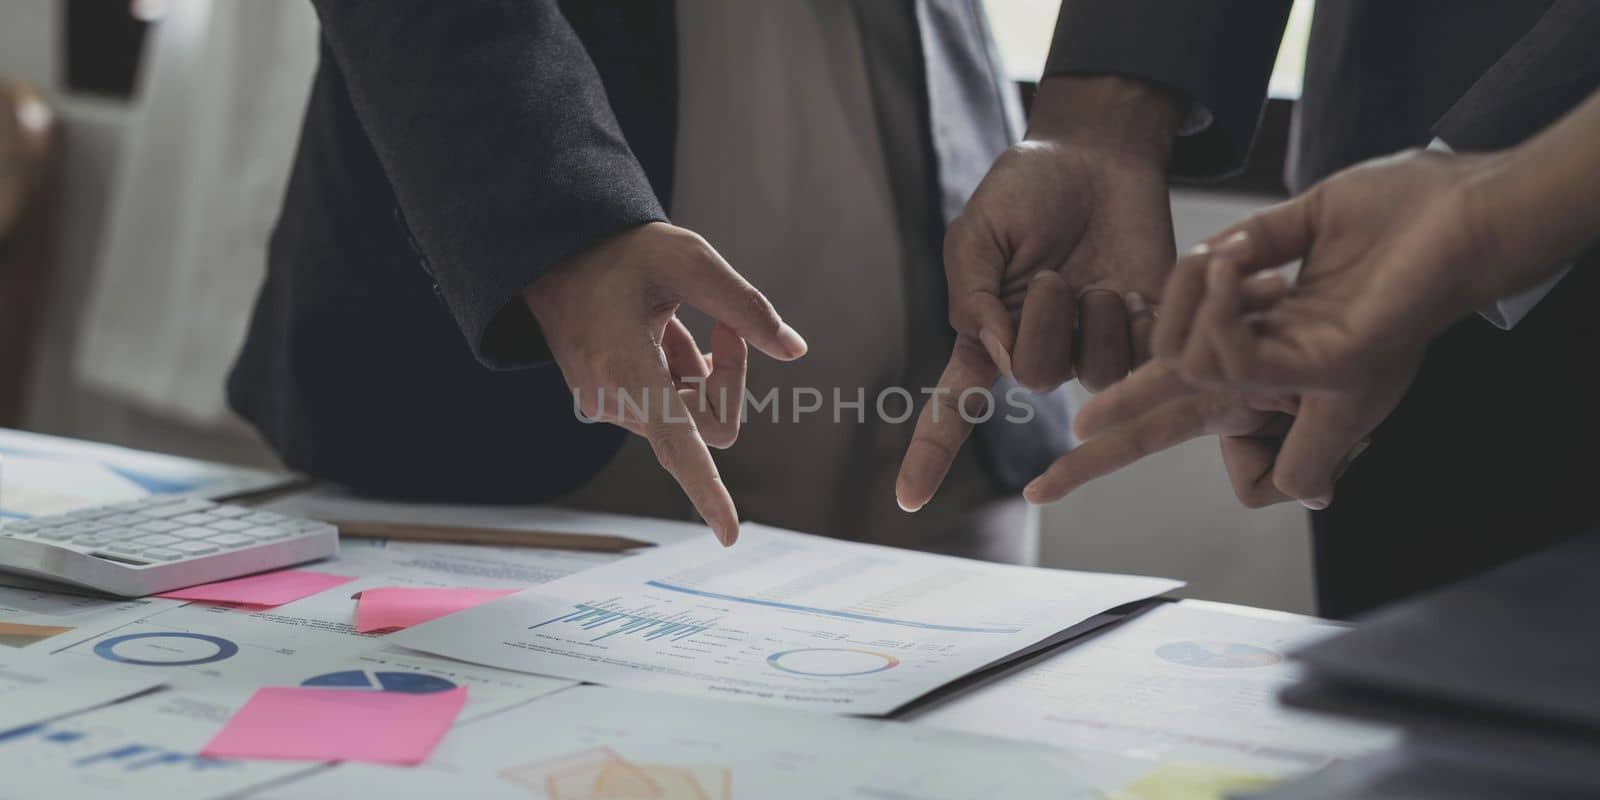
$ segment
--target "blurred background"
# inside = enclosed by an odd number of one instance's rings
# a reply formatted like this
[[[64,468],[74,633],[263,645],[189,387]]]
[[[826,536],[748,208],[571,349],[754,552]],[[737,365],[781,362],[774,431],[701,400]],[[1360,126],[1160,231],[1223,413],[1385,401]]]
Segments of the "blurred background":
[[[283,188],[316,55],[316,19],[305,0],[28,0],[0,5],[0,147],[21,155],[0,162],[0,424],[241,464],[271,465],[273,456],[225,409],[221,384],[244,333],[265,260],[265,245]],[[1213,442],[1200,440],[1081,490],[1045,511],[1043,561],[1047,566],[1154,574],[1186,579],[1190,596],[1298,611],[1312,609],[1307,521],[1298,505],[1248,512],[1233,500]],[[1225,183],[1175,188],[1173,206],[1179,248],[1284,195],[1281,176],[1292,102],[1298,95],[1312,0],[1298,0],[1280,54],[1259,139],[1245,173]],[[1005,63],[1026,97],[1043,67],[1058,0],[982,0]],[[22,201],[8,210],[6,194]]]

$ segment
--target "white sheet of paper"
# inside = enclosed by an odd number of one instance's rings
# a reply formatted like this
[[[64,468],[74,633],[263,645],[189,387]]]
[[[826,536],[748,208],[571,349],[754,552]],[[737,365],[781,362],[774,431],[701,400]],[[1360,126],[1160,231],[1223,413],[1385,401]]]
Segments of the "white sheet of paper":
[[[249,695],[251,690],[215,690],[211,691],[163,691],[47,723],[0,733],[0,791],[8,798],[71,798],[75,800],[198,800],[235,795],[250,788],[318,768],[301,762],[218,760],[197,755]]]
[[[280,785],[269,787],[251,795],[252,800],[347,800],[377,792],[386,800],[438,800],[442,798],[469,798],[473,800],[528,800],[542,796],[523,787],[503,780],[492,773],[464,773],[435,767],[431,762],[421,767],[392,766],[360,763],[344,763]]]
[[[125,502],[147,496],[149,492],[136,483],[100,464],[89,462],[64,461],[20,455],[0,455],[0,507],[8,517],[26,518],[66,512],[91,505]]]
[[[708,700],[588,686],[565,691],[498,715],[452,729],[426,765],[413,770],[335,768],[264,792],[262,798],[375,797],[433,797],[417,787],[498,784],[530,797],[551,800],[603,797],[701,798],[705,800],[813,798],[918,798],[922,800],[1097,797],[1073,777],[1073,761],[1048,748],[916,727],[889,721],[836,717]]]
[[[1162,606],[965,695],[912,715],[912,724],[1018,739],[1081,752],[1107,753],[1151,762],[1198,764],[1274,778],[1315,769],[1335,760],[1381,749],[1396,740],[1388,729],[1288,709],[1275,700],[1278,690],[1294,680],[1296,671],[1284,653],[1340,631],[1337,626],[1312,622],[1289,622],[1188,607],[1182,603]]]
[[[120,599],[61,593],[42,589],[0,586],[0,654],[12,649],[33,652],[58,650],[157,613],[179,607],[182,602],[160,598]]]
[[[190,494],[210,497],[282,484],[292,476],[276,473],[36,433],[0,428],[0,518],[23,518],[136,499],[151,494]]]
[[[1165,592],[1182,584],[1170,580],[1006,566],[822,538],[749,524],[736,547],[724,549],[707,537],[656,549],[390,636],[394,643],[472,662],[603,684],[849,714],[885,714],[934,689],[1038,643],[1106,609]]]
[[[133,674],[107,667],[78,663],[57,657],[17,653],[0,653],[0,732],[36,724],[123,699],[159,686],[163,683],[159,676]]]

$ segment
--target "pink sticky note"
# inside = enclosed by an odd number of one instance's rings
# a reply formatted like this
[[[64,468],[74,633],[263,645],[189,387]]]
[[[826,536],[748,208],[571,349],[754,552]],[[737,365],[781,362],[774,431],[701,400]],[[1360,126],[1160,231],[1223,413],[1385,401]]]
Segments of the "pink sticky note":
[[[277,606],[297,600],[354,580],[350,577],[304,570],[284,570],[189,587],[160,594],[159,597],[184,600],[245,604],[259,606]]]
[[[466,687],[425,694],[349,689],[295,687],[266,687],[257,690],[200,753],[209,757],[328,761],[351,761],[415,765],[426,759],[454,722],[466,700]]]
[[[363,633],[379,630],[406,628],[498,599],[521,590],[514,589],[426,588],[375,588],[361,591],[356,616],[356,630]]]

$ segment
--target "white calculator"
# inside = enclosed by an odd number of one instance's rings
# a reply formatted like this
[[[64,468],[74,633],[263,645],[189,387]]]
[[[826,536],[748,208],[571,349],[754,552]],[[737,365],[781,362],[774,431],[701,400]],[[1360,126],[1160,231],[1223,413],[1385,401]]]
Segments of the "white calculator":
[[[8,572],[127,597],[137,597],[289,566],[334,555],[339,550],[337,529],[328,523],[186,497],[155,496],[135,501],[6,523],[0,530],[0,572]]]

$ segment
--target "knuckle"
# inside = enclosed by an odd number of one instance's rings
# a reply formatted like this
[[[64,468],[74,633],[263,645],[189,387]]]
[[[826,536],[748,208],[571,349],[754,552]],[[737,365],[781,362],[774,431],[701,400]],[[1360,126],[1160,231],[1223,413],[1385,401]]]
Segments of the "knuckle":
[[[713,417],[700,426],[700,431],[706,445],[719,449],[726,449],[735,443],[738,436],[739,428],[736,422],[723,422]],[[717,412],[713,411],[712,416]]]
[[[590,366],[590,374],[595,376],[599,385],[608,389],[613,389],[621,385],[622,376],[624,372],[623,366],[625,359],[622,354],[615,349],[609,348],[603,348],[595,351],[585,357],[585,362]]]
[[[961,405],[954,393],[940,393],[934,397],[934,400],[945,414],[943,418],[947,419],[952,418],[959,418],[962,411]]]
[[[1234,488],[1237,498],[1244,507],[1254,510],[1265,508],[1275,503],[1270,493],[1256,485],[1248,484],[1235,484]]]
[[[969,336],[960,336],[956,340],[952,350],[952,361],[965,365],[981,364],[987,361],[989,357],[988,352],[977,339]]]
[[[778,323],[778,317],[774,308],[765,295],[753,286],[746,284],[740,289],[740,302],[750,315],[766,324],[775,328]]]
[[[951,220],[942,241],[942,251],[947,271],[956,267],[959,262],[961,251],[972,235],[972,218],[968,212],[964,211]]]
[[[957,302],[952,302],[947,313],[947,321],[951,328],[959,332],[967,330],[968,327],[967,322],[970,317],[961,303]]]
[[[659,464],[670,472],[675,473],[677,468],[684,463],[684,445],[682,440],[663,430],[660,423],[655,423],[648,428],[648,437],[654,454]]]
[[[1158,434],[1156,428],[1150,425],[1135,425],[1128,432],[1126,441],[1129,452],[1136,458],[1142,458],[1154,452],[1158,445]]]
[[[940,464],[945,464],[953,461],[956,455],[956,450],[947,442],[936,436],[925,434],[918,434],[913,437],[912,445],[919,445],[931,451],[933,456],[929,461]]]
[[[1281,465],[1273,473],[1272,482],[1278,491],[1290,497],[1298,499],[1306,499],[1320,494],[1319,481],[1306,470],[1293,465]]]
[[[687,257],[704,257],[713,251],[710,245],[700,234],[687,228],[673,226],[663,233],[670,246],[675,247],[680,255]]]

